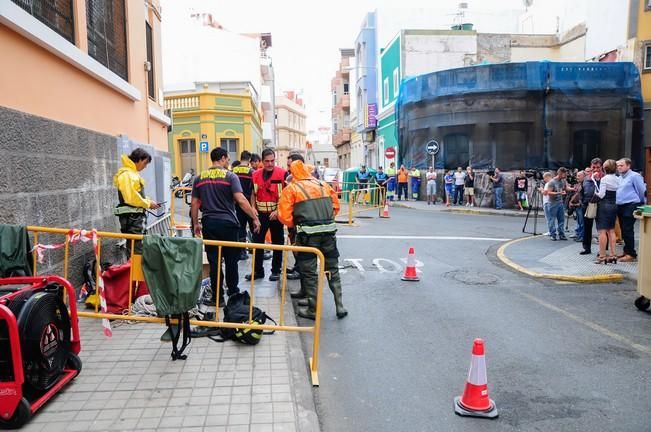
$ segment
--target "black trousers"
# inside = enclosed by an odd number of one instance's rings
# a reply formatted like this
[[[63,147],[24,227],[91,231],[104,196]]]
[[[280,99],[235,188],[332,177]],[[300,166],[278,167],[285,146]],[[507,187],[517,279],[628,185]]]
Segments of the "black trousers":
[[[620,223],[621,230],[624,243],[623,253],[632,257],[638,257],[635,248],[635,243],[634,230],[635,220],[633,213],[640,204],[638,203],[628,203],[617,206],[617,212]]]
[[[277,220],[271,220],[268,213],[259,213],[259,218],[261,226],[260,230],[257,234],[253,233],[253,242],[264,244],[266,234],[268,230],[271,232],[271,238],[274,245],[284,245],[284,226]],[[262,250],[257,250],[255,254],[254,268],[256,275],[262,275],[264,274]],[[273,251],[272,268],[272,273],[280,273],[282,264],[282,251]]]
[[[210,277],[212,293],[218,293],[217,295],[221,295],[223,291],[224,274],[226,280],[227,292],[229,296],[239,292],[238,283],[239,283],[238,264],[240,249],[236,248],[222,247],[222,257],[226,268],[220,272],[219,285],[219,293],[217,287],[217,267],[222,264],[218,260],[218,246],[206,246],[205,248],[210,268]],[[238,226],[229,221],[215,218],[202,218],[202,230],[203,238],[207,240],[238,241]],[[212,302],[216,301],[213,297]]]
[[[247,224],[251,232],[253,231],[252,226],[252,221],[248,215],[238,206],[236,209],[237,217],[240,225],[239,230],[239,237],[238,241],[245,242],[247,237]]]
[[[591,251],[592,239],[594,219],[589,218],[585,217],[584,220],[583,244],[584,251]],[[585,215],[586,207],[583,206],[579,208],[578,207],[577,211],[582,211]]]
[[[119,216],[120,227],[121,233],[130,234],[145,234],[146,228],[146,213],[128,213],[120,215]],[[136,239],[134,246],[134,254],[142,255],[142,241]],[[130,245],[129,240],[126,245]],[[129,249],[129,255],[130,253],[130,247]]]

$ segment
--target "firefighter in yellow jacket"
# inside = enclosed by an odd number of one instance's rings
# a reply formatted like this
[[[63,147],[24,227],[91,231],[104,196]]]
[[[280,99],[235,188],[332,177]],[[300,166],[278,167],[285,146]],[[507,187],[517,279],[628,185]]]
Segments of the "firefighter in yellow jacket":
[[[329,286],[334,295],[337,318],[344,318],[348,313],[342,303],[342,289],[338,265],[339,254],[336,241],[336,224],[334,219],[340,208],[337,194],[326,182],[315,179],[304,163],[304,158],[300,154],[290,155],[292,161],[290,168],[293,180],[282,192],[278,205],[278,220],[289,228],[296,227],[296,245],[317,248],[322,252],[325,258],[325,271],[329,273]],[[297,258],[297,263],[301,277],[301,283],[307,295],[307,307],[298,309],[298,315],[308,319],[315,319],[316,295],[318,281],[317,270],[317,259],[315,255],[306,253],[298,253]]]
[[[160,205],[154,201],[146,198],[144,194],[144,181],[139,174],[151,161],[151,156],[148,152],[141,148],[137,148],[132,151],[130,155],[122,154],[122,161],[123,165],[118,171],[113,178],[113,182],[118,191],[118,197],[119,203],[116,207],[114,213],[119,219],[121,232],[131,234],[144,234],[145,230],[146,217],[145,210],[150,208],[155,209],[160,208]],[[142,242],[136,241],[134,248],[136,254],[142,254]]]

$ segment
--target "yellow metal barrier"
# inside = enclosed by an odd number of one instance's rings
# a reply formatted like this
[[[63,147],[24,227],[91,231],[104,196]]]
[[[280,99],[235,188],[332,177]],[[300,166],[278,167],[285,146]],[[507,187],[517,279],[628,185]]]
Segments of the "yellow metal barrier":
[[[381,216],[386,200],[386,188],[375,184],[367,184],[362,188],[358,188],[350,190],[343,190],[338,192],[342,204],[347,202],[348,208],[348,226],[353,225],[353,215],[371,210],[379,209],[378,216]],[[347,183],[350,185],[359,186],[355,183]]]
[[[208,327],[287,331],[313,334],[313,342],[312,355],[309,360],[312,385],[319,386],[318,369],[318,361],[323,292],[325,275],[325,259],[321,251],[311,247],[218,241],[203,239],[204,245],[214,246],[218,247],[218,263],[221,263],[222,248],[227,247],[245,249],[253,249],[253,258],[259,249],[278,250],[283,252],[283,257],[280,312],[279,325],[267,325],[240,323],[232,323],[220,321],[218,303],[221,290],[221,265],[218,265],[216,302],[215,306],[216,312],[215,321],[206,321],[190,320],[191,325]],[[318,284],[317,289],[315,319],[313,326],[285,326],[284,310],[287,286],[286,277],[288,252],[310,253],[316,255],[318,262]],[[96,286],[99,287],[99,282],[102,240],[106,238],[127,240],[130,247],[132,262],[130,274],[130,282],[127,313],[122,315],[99,312],[99,305],[95,304],[95,312],[79,311],[78,316],[90,318],[158,323],[165,323],[165,319],[161,317],[151,317],[132,315],[132,302],[133,284],[144,280],[141,264],[142,256],[134,254],[134,240],[142,240],[144,235],[127,234],[97,231],[97,277]],[[38,243],[39,234],[58,234],[65,235],[63,277],[67,279],[68,275],[69,248],[70,244],[69,239],[70,234],[80,234],[80,230],[75,230],[32,226],[28,226],[27,230],[32,233],[34,245]],[[249,319],[251,321],[255,299],[255,279],[251,278],[249,291],[250,301]],[[37,256],[34,251],[34,274],[38,275]],[[254,260],[251,259],[252,273]],[[176,319],[170,321],[176,324]]]
[[[170,235],[175,236],[179,231],[186,230],[191,230],[191,224],[181,224],[177,223],[176,218],[175,210],[176,196],[177,192],[182,192],[182,195],[187,204],[187,196],[191,195],[192,187],[177,187],[172,190],[170,208],[170,219],[171,231]]]

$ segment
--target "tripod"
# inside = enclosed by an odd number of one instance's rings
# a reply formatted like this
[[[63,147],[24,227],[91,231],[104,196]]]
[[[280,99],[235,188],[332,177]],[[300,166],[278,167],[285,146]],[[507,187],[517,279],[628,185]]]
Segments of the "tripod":
[[[542,185],[542,181],[537,180],[533,191],[532,198],[530,203],[522,230],[522,232],[534,235],[534,236],[543,234],[538,232],[537,231],[537,224],[538,220],[539,212],[542,206],[542,195],[539,189]],[[532,212],[533,209],[533,232],[526,231],[527,225]]]

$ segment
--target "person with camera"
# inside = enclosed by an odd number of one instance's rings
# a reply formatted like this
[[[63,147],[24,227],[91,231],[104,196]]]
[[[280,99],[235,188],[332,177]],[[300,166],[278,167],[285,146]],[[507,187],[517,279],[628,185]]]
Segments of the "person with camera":
[[[564,199],[568,191],[572,189],[567,187],[566,179],[568,170],[562,167],[557,170],[557,175],[545,185],[545,190],[546,194],[549,198],[549,218],[548,223],[551,241],[562,240],[567,240],[564,231],[565,214],[564,213]]]
[[[504,178],[499,168],[495,168],[494,172],[488,172],[490,180],[493,182],[493,186],[495,198],[495,209],[503,209],[503,201],[504,182]]]
[[[466,172],[464,183],[464,195],[466,198],[466,206],[470,206],[475,207],[474,190],[474,186],[475,174],[471,166],[468,166]]]

